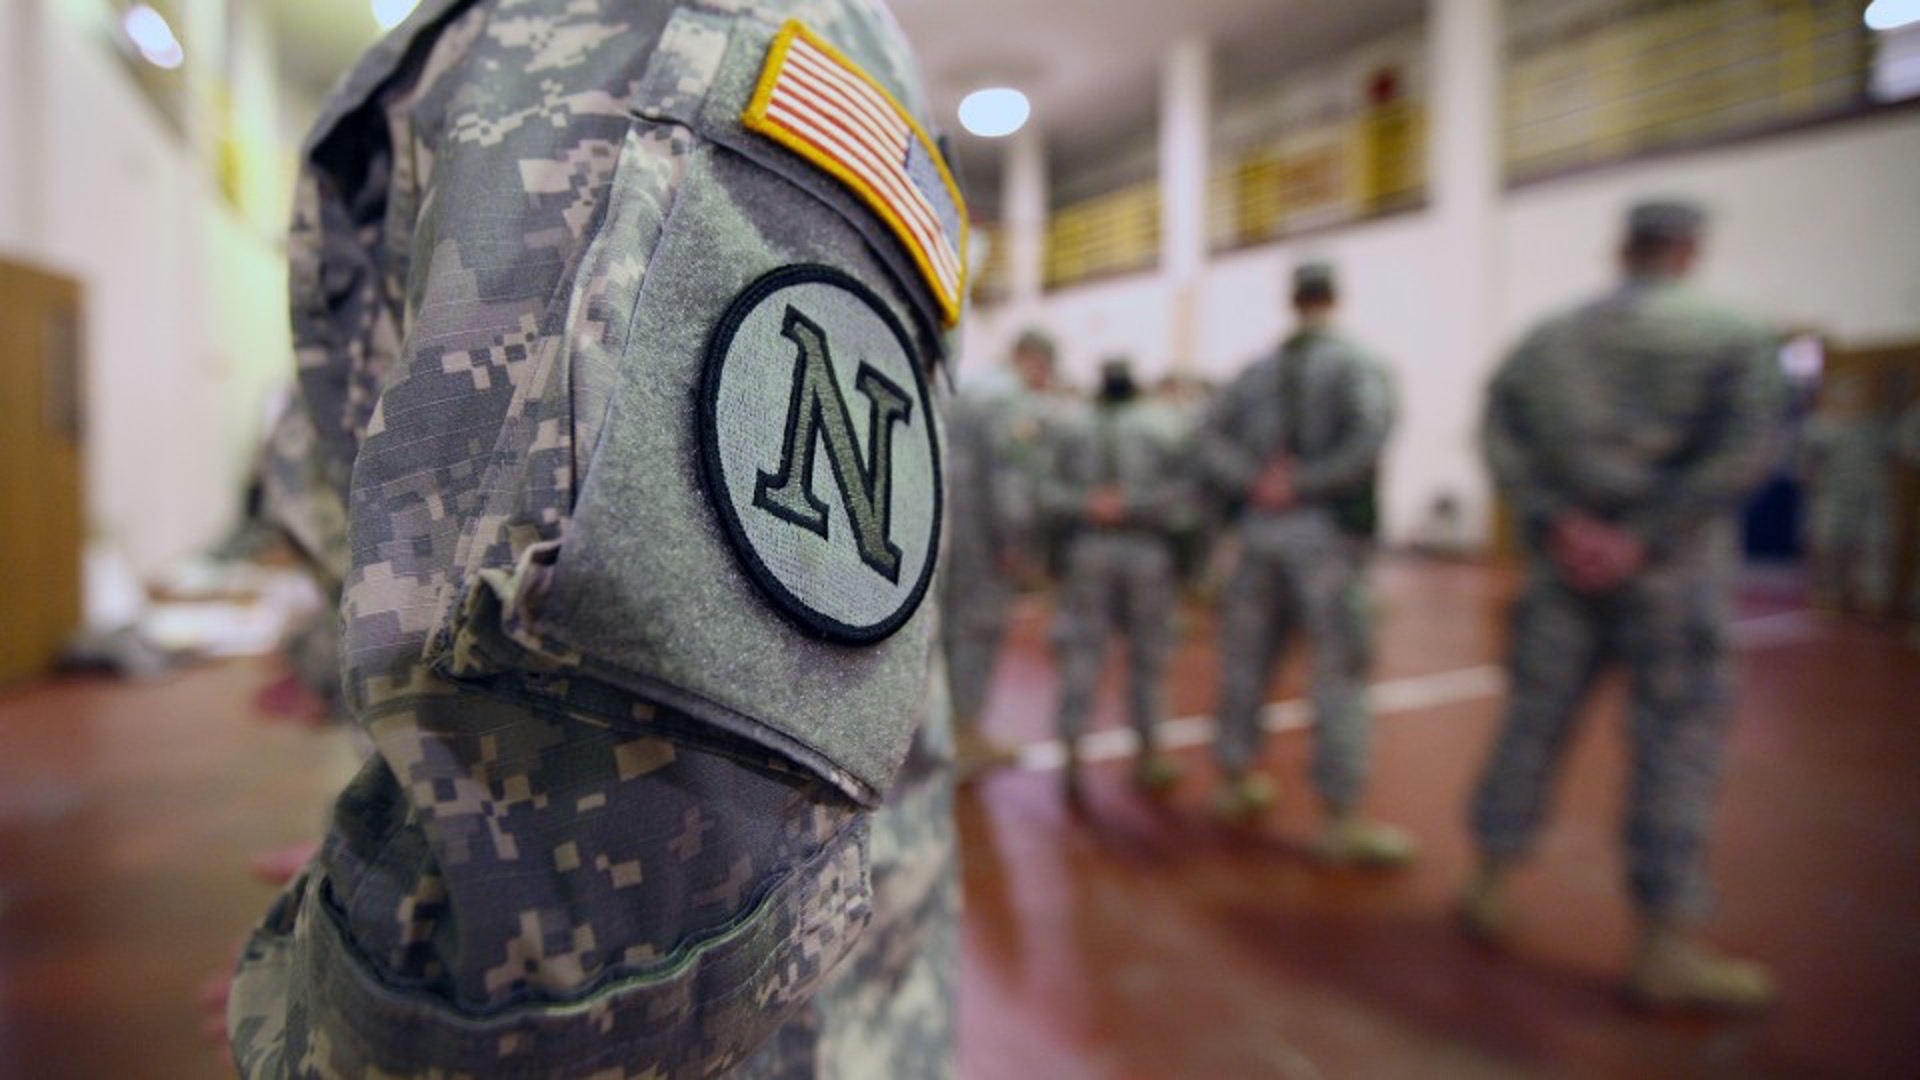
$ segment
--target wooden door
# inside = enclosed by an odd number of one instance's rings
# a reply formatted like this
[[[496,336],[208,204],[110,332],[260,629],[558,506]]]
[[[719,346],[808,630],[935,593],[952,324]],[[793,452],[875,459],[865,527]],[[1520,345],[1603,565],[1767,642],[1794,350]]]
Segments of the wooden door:
[[[81,564],[84,541],[81,449],[83,388],[81,294],[77,283],[24,265],[0,261],[0,684],[44,672],[81,623]]]

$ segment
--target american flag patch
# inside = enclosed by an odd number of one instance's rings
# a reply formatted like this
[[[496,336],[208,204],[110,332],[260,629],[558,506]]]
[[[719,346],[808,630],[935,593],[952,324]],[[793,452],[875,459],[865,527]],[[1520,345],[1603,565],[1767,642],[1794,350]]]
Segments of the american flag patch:
[[[924,130],[887,90],[836,49],[797,21],[789,21],[773,41],[758,86],[741,120],[748,129],[767,136],[826,171],[858,195],[887,225],[907,250],[935,296],[946,325],[957,323],[966,279],[967,222],[961,197],[943,158]]]

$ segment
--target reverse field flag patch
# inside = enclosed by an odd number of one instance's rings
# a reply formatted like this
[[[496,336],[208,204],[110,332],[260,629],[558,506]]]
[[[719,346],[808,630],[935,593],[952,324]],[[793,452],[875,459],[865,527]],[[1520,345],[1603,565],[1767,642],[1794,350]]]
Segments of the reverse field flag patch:
[[[741,120],[748,129],[769,137],[824,170],[857,194],[890,228],[912,258],[933,294],[948,326],[957,322],[964,292],[967,227],[963,201],[942,156],[925,131],[885,88],[839,51],[797,21],[789,21],[774,40],[756,90]]]

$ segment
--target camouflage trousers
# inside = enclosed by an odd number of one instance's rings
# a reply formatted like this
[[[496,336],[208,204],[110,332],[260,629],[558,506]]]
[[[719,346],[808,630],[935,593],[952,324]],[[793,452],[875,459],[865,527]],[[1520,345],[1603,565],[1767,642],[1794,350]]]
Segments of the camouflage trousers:
[[[1055,722],[1062,739],[1074,739],[1082,732],[1091,711],[1110,632],[1117,629],[1127,641],[1129,717],[1136,732],[1146,741],[1165,714],[1165,674],[1172,643],[1172,619],[1176,590],[1171,547],[1166,538],[1146,531],[1089,531],[1075,538],[1068,549],[1054,636],[1061,664],[1061,696]]]
[[[965,559],[955,550],[943,571],[942,634],[956,724],[977,724],[987,702],[1014,591],[989,559]]]
[[[1596,679],[1615,663],[1625,666],[1631,679],[1630,741],[1632,765],[1623,831],[1630,893],[1638,908],[1651,915],[1695,915],[1707,902],[1702,870],[1705,840],[1721,766],[1731,686],[1724,575],[1711,568],[1661,568],[1601,597],[1577,594],[1560,584],[1550,567],[1536,564],[1512,610],[1511,702],[1471,806],[1471,827],[1484,854],[1498,858],[1516,858],[1530,851],[1578,714]]]
[[[1244,549],[1226,588],[1221,617],[1222,682],[1216,757],[1222,769],[1235,774],[1251,767],[1265,741],[1261,718],[1274,665],[1297,630],[1305,637],[1310,652],[1315,729],[1311,777],[1316,792],[1331,806],[1345,808],[1357,804],[1366,782],[1371,721],[1363,684],[1372,649],[1365,576],[1369,545],[1341,531],[1328,514],[1310,509],[1282,517],[1257,521],[1243,530]]]
[[[1807,537],[1813,554],[1815,587],[1840,596],[1856,599],[1877,610],[1891,598],[1893,569],[1893,527],[1889,512],[1894,500],[1886,485],[1853,485],[1815,494],[1808,519]]]

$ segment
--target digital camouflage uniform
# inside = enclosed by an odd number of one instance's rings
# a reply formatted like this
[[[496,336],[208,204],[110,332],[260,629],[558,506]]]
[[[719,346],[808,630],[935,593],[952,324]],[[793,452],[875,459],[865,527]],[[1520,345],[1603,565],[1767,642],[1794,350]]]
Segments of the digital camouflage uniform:
[[[312,421],[299,398],[294,399],[275,422],[262,463],[265,516],[284,533],[323,596],[332,603],[291,629],[282,648],[299,683],[337,714],[341,711],[339,632],[337,608],[348,561],[345,500],[340,491],[321,470]]]
[[[241,956],[228,1016],[236,1062],[245,1076],[946,1076],[951,1066],[955,893],[944,681],[930,654],[937,611],[927,595],[939,532],[938,440],[929,403],[951,316],[899,233],[844,181],[745,123],[757,94],[803,50],[780,23],[797,18],[922,119],[925,105],[904,44],[886,13],[857,0],[622,2],[599,0],[429,0],[362,62],[327,106],[306,150],[290,244],[299,386],[314,429],[314,474],[346,495],[349,547],[342,607],[344,685],[353,718],[378,750],[337,803],[321,855],[279,898]],[[916,185],[938,171],[922,138],[912,142]],[[957,237],[959,208],[936,196],[941,231]]]
[[[1649,916],[1688,916],[1704,902],[1700,870],[1732,690],[1728,650],[1729,584],[1736,567],[1735,514],[1743,497],[1764,472],[1783,396],[1773,343],[1766,334],[1673,281],[1646,277],[1534,329],[1507,359],[1490,385],[1483,434],[1487,461],[1523,528],[1527,578],[1512,611],[1512,701],[1471,808],[1472,829],[1484,853],[1500,860],[1526,854],[1537,830],[1576,715],[1595,679],[1611,663],[1625,664],[1632,676],[1630,735],[1633,763],[1624,830],[1632,897]],[[1608,592],[1584,595],[1563,583],[1546,549],[1553,520],[1574,510],[1628,528],[1648,544],[1650,562],[1640,574]]]
[[[1009,552],[1025,556],[1033,544],[1035,508],[1034,460],[1039,455],[1042,421],[1035,394],[1016,384],[963,387],[948,414],[948,455],[949,529],[944,559],[943,640],[952,688],[954,715],[959,722],[977,721],[984,710],[1009,611],[1018,583],[1009,576],[1001,558]]]
[[[1325,804],[1344,810],[1356,806],[1365,786],[1370,730],[1364,683],[1371,648],[1364,575],[1372,541],[1344,519],[1338,504],[1369,497],[1395,413],[1394,386],[1384,365],[1346,337],[1324,329],[1302,329],[1224,388],[1195,432],[1199,458],[1217,495],[1240,508],[1237,521],[1242,551],[1226,587],[1221,616],[1222,681],[1217,761],[1228,774],[1244,773],[1258,756],[1263,740],[1261,713],[1274,664],[1297,628],[1310,649],[1315,727],[1312,783]],[[1281,453],[1294,457],[1297,505],[1276,513],[1245,504],[1264,465]]]
[[[1063,740],[1081,735],[1093,704],[1109,634],[1117,630],[1127,643],[1129,718],[1144,745],[1151,747],[1155,728],[1165,717],[1165,676],[1172,645],[1176,584],[1171,533],[1187,500],[1186,480],[1172,425],[1159,405],[1137,400],[1119,404],[1096,403],[1074,417],[1062,419],[1050,436],[1049,465],[1039,486],[1042,510],[1067,536],[1054,639],[1062,667],[1057,729]],[[1089,496],[1102,487],[1120,491],[1127,518],[1119,525],[1099,526],[1084,516]]]
[[[1894,490],[1892,472],[1895,437],[1887,421],[1875,413],[1847,416],[1816,414],[1805,427],[1799,462],[1810,492],[1808,530],[1819,587],[1862,600],[1876,610],[1890,598]]]
[[[1910,470],[1920,470],[1920,400],[1915,400],[1902,411],[1895,424],[1894,447],[1896,458]],[[1920,574],[1916,574],[1909,595],[1906,599],[1909,616],[1920,616]],[[1920,540],[1920,531],[1915,531],[1914,540]]]

